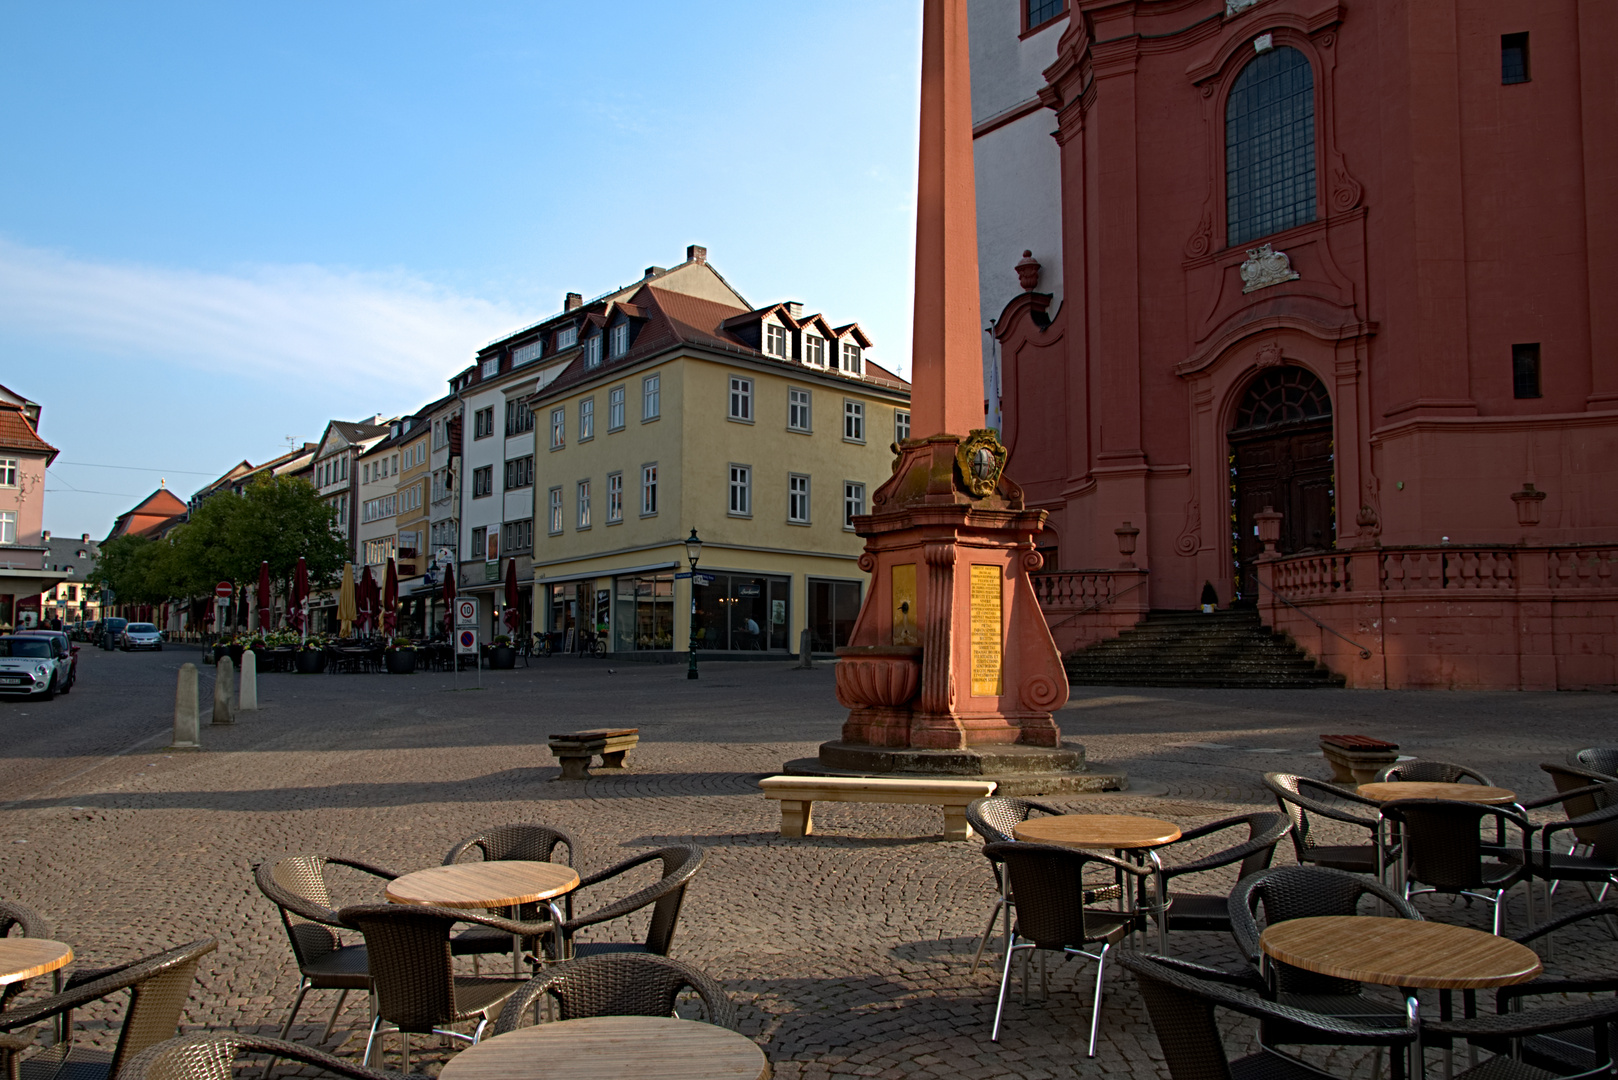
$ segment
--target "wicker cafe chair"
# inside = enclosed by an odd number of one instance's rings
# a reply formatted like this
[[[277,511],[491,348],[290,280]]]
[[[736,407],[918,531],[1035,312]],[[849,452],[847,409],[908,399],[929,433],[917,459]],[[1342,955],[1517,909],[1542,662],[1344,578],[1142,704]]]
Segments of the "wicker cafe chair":
[[[1618,997],[1604,997],[1575,1005],[1562,999],[1553,1004],[1474,1017],[1423,1020],[1421,1024],[1424,1045],[1446,1046],[1458,1038],[1494,1053],[1495,1057],[1456,1075],[1453,1080],[1547,1080],[1551,1077],[1590,1077],[1612,1073],[1611,1026],[1618,1018]],[[1575,1051],[1585,1068],[1569,1071],[1566,1062],[1573,1056],[1566,1051]],[[1545,1052],[1549,1046],[1556,1048],[1549,1056]]]
[[[1498,836],[1508,824],[1517,828],[1525,845],[1533,828],[1525,817],[1499,807],[1441,799],[1409,799],[1392,801],[1382,806],[1383,815],[1400,829],[1402,891],[1406,899],[1420,893],[1444,893],[1485,900],[1493,906],[1493,934],[1501,934],[1506,891],[1529,878],[1528,862],[1520,853],[1492,861],[1485,858],[1499,850],[1482,840],[1481,827],[1492,818]],[[1529,893],[1529,925],[1533,924],[1532,889]]]
[[[1313,1033],[1316,1044],[1371,1045],[1391,1052],[1394,1080],[1403,1080],[1405,1053],[1399,1052],[1416,1040],[1417,1028],[1408,1015],[1401,1025],[1370,1025],[1358,1019],[1324,1015],[1270,1001],[1252,993],[1244,978],[1186,962],[1124,950],[1119,962],[1136,976],[1172,1080],[1320,1080],[1325,1074],[1267,1048],[1234,1061],[1228,1060],[1214,1014],[1216,1006],[1254,1017],[1267,1024],[1282,1024]]]
[[[1581,882],[1594,899],[1604,900],[1611,885],[1618,882],[1618,781],[1576,790],[1577,798],[1565,798],[1570,792],[1558,793],[1566,806],[1581,805],[1586,797],[1597,804],[1596,810],[1561,821],[1545,823],[1537,828],[1538,848],[1528,845],[1525,852],[1532,877],[1554,884],[1563,881]],[[1576,839],[1566,854],[1554,851],[1557,835],[1570,832]],[[1546,891],[1546,915],[1551,916],[1551,891]],[[1599,896],[1593,890],[1596,883],[1602,886]]]
[[[1321,781],[1292,774],[1268,773],[1262,778],[1276,798],[1279,808],[1290,820],[1295,855],[1298,863],[1373,875],[1381,878],[1389,853],[1381,846],[1379,824],[1380,804]],[[1321,845],[1313,830],[1311,815],[1363,828],[1370,834],[1371,843],[1362,845]]]
[[[1015,842],[1014,827],[1035,815],[1060,815],[1064,811],[1050,804],[1015,797],[987,797],[970,802],[963,813],[971,829],[982,838],[985,844]],[[998,895],[976,949],[971,970],[976,971],[997,919],[1003,919],[1003,941],[1009,943],[1011,931],[1011,898],[1006,887],[1001,862],[991,858],[990,863]]]
[[[1090,910],[1083,905],[1085,866],[1094,863],[1111,867],[1122,876],[1139,880],[1156,872],[1110,856],[1055,845],[1015,842],[985,845],[985,856],[1003,863],[1009,890],[1016,899],[1016,919],[1006,951],[991,1040],[998,1041],[1012,961],[1018,951],[1028,951],[1030,960],[1034,950],[1087,957],[1097,963],[1088,1055],[1094,1057],[1107,960],[1110,952],[1139,921],[1133,913]],[[1090,952],[1084,946],[1100,947]]]
[[[1589,969],[1542,974],[1531,981],[1496,990],[1496,1011],[1502,1013],[1519,1009],[1518,1002],[1525,997],[1552,994],[1578,994],[1618,993],[1618,973],[1605,965]],[[1580,1072],[1596,1066],[1595,1031],[1588,1029],[1525,1036],[1521,1044],[1522,1060],[1561,1075]],[[1586,906],[1554,920],[1548,921],[1523,934],[1511,936],[1513,940],[1537,949],[1537,942],[1568,926],[1596,919],[1604,920],[1610,928],[1618,912],[1618,903],[1608,902]]]
[[[1608,779],[1618,779],[1618,747],[1589,747],[1571,753],[1568,757],[1568,764],[1577,767],[1599,773]]]
[[[1157,850],[1160,855],[1172,853],[1177,846],[1246,825],[1247,838],[1238,844],[1189,862],[1163,866],[1161,872],[1167,894],[1167,902],[1158,906],[1159,949],[1166,953],[1166,934],[1173,930],[1227,932],[1231,930],[1228,895],[1178,894],[1168,887],[1175,878],[1201,873],[1239,863],[1238,880],[1269,867],[1276,846],[1291,830],[1291,823],[1285,815],[1275,812],[1257,812],[1212,822],[1183,833],[1179,839]]]
[[[123,965],[81,974],[63,992],[28,1001],[0,1013],[0,1064],[9,1080],[44,1080],[71,1076],[72,1080],[109,1080],[117,1076],[124,1062],[143,1049],[175,1036],[182,1010],[190,994],[200,958],[217,948],[214,938],[209,938]],[[112,1052],[75,1047],[70,1037],[22,1062],[19,1056],[34,1040],[16,1032],[54,1018],[71,1037],[71,1011],[124,990],[130,990],[130,1000]]]
[[[561,862],[570,867],[578,847],[576,840],[566,831],[537,824],[513,824],[496,827],[461,841],[449,850],[443,861],[446,866],[465,861],[473,851],[480,853],[484,861],[510,861]],[[483,954],[508,952],[512,947],[510,936],[480,925],[459,933],[452,938],[451,946],[453,955],[472,955],[474,959]],[[515,918],[526,923],[549,919],[549,909],[537,903],[521,904]],[[566,858],[556,860],[556,849],[562,846],[566,847]],[[563,911],[571,915],[570,897],[563,900]],[[537,941],[530,939],[523,944],[529,950],[536,949]]]
[[[34,910],[20,903],[0,900],[0,938],[8,936],[16,929],[18,936],[28,938],[48,938],[52,935],[49,923]],[[0,1008],[4,1008],[11,998],[23,990],[31,980],[21,980],[0,987]],[[55,978],[54,990],[62,990],[62,980],[59,971]]]
[[[313,1048],[279,1039],[225,1032],[221,1034],[195,1034],[173,1038],[149,1047],[131,1058],[120,1072],[117,1080],[233,1080],[237,1058],[244,1054],[270,1054],[272,1062],[287,1059],[314,1066],[325,1073],[360,1080],[398,1080],[397,1074],[377,1071]]]
[[[604,954],[561,962],[528,982],[503,1008],[493,1033],[498,1036],[527,1025],[536,1006],[547,997],[555,1002],[558,1020],[605,1016],[671,1016],[681,993],[689,988],[702,1002],[708,1023],[737,1031],[737,1015],[734,1005],[717,982],[700,970],[670,958],[644,954]]]
[[[658,881],[585,915],[569,917],[557,928],[560,941],[559,959],[618,952],[646,953],[667,956],[677,924],[686,889],[704,862],[706,853],[699,846],[688,845],[661,848],[638,855],[584,878],[571,896],[582,896],[586,890],[602,885],[640,866],[656,861],[661,862],[662,875]],[[599,942],[575,943],[574,936],[581,929],[627,916],[649,906],[653,908],[644,942]]]
[[[1261,966],[1260,932],[1256,916],[1262,906],[1267,926],[1297,918],[1359,914],[1360,904],[1367,898],[1382,901],[1396,917],[1418,920],[1422,918],[1409,901],[1377,880],[1339,870],[1310,866],[1283,866],[1261,871],[1240,881],[1229,897],[1229,912],[1234,940],[1256,970]],[[1349,1018],[1372,1027],[1403,1024],[1403,1009],[1363,998],[1361,983],[1313,973],[1279,962],[1269,964],[1273,997],[1281,1004],[1339,1018]],[[1312,1044],[1317,1036],[1307,1027],[1266,1020],[1260,1031],[1263,1045]]]
[[[401,1034],[402,1071],[410,1071],[410,1034],[435,1033],[476,1044],[501,1005],[524,984],[522,979],[454,975],[449,945],[451,928],[460,921],[491,926],[509,935],[531,936],[548,932],[552,925],[524,923],[434,906],[384,904],[347,906],[338,913],[344,924],[358,929],[365,937],[371,968],[375,1006],[362,1063],[368,1066],[383,1023],[390,1024]],[[449,1029],[449,1024],[477,1020],[471,1036]]]
[[[371,982],[368,955],[365,944],[344,944],[339,931],[347,928],[334,908],[325,874],[326,867],[333,865],[350,868],[389,882],[399,875],[370,864],[340,856],[297,855],[264,862],[254,870],[257,887],[278,908],[300,971],[300,984],[279,1036],[286,1040],[307,993],[311,990],[338,989],[340,993],[320,1041],[329,1040],[350,990],[370,992]]]
[[[1425,760],[1414,760],[1395,763],[1381,770],[1374,778],[1374,782],[1406,782],[1457,783],[1469,781],[1484,786],[1494,786],[1491,780],[1483,774],[1462,765],[1444,762]]]

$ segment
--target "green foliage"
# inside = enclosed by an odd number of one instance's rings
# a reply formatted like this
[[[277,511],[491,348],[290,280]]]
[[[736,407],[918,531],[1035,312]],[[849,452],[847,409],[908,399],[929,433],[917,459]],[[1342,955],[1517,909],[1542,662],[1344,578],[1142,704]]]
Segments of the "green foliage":
[[[224,579],[248,590],[249,603],[257,584],[261,562],[267,562],[274,590],[281,595],[290,595],[298,557],[305,557],[312,590],[335,585],[348,554],[345,540],[335,532],[335,514],[306,480],[262,475],[249,484],[240,498],[224,492],[204,500],[183,523],[158,542],[139,537],[119,537],[102,546],[100,558],[89,580],[112,584],[120,601],[154,603],[173,598],[211,595],[215,583]]]

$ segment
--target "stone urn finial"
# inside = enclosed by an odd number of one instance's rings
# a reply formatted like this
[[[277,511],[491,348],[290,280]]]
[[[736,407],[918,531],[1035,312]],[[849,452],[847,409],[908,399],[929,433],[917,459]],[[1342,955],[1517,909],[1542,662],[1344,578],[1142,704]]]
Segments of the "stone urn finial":
[[[1128,569],[1136,568],[1133,557],[1137,546],[1137,540],[1140,530],[1132,525],[1131,521],[1124,521],[1122,527],[1114,530],[1118,543],[1119,551],[1123,559],[1120,564],[1121,568]]]
[[[1272,556],[1276,555],[1281,521],[1284,515],[1276,511],[1270,506],[1265,506],[1262,511],[1253,516],[1258,530],[1258,537],[1263,545],[1264,554]]]
[[[1540,525],[1542,505],[1548,494],[1538,490],[1532,482],[1525,482],[1523,488],[1510,496],[1516,506],[1519,525],[1526,528]]]
[[[1031,250],[1024,250],[1022,259],[1017,263],[1015,268],[1022,288],[1025,292],[1033,292],[1038,287],[1041,270],[1041,265],[1039,261],[1033,258]]]

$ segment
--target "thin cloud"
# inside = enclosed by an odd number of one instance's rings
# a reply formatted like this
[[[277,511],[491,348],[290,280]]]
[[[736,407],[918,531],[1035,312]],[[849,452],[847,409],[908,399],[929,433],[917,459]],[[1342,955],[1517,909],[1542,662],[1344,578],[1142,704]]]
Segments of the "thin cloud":
[[[382,372],[395,384],[418,384],[422,393],[436,397],[450,374],[466,364],[477,347],[523,320],[520,313],[480,298],[461,295],[405,274],[344,272],[313,265],[267,266],[226,274],[84,260],[0,240],[0,328],[77,342],[101,352],[265,379],[318,376],[326,384],[372,384]]]

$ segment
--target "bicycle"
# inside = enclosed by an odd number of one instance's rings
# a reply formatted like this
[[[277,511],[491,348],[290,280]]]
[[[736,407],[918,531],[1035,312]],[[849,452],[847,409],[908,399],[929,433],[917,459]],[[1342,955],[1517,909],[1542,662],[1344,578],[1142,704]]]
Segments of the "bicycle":
[[[581,632],[579,643],[579,650],[581,655],[594,657],[600,659],[606,659],[607,649],[605,637],[594,631],[586,629]]]

